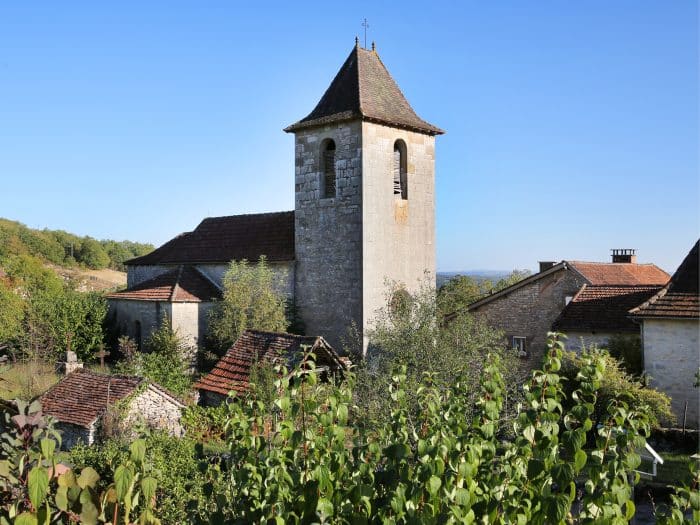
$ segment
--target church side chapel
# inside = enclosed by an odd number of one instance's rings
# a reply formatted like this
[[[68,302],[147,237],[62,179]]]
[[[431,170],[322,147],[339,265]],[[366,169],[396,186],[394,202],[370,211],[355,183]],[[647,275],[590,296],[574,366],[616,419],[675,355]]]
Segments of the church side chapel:
[[[143,342],[164,318],[193,346],[199,345],[207,329],[207,311],[221,294],[222,279],[230,260],[256,262],[264,255],[277,278],[279,288],[296,307],[309,335],[319,336],[337,349],[353,323],[365,335],[377,311],[385,305],[387,282],[401,283],[408,291],[416,290],[425,280],[435,283],[435,137],[445,131],[419,118],[382,62],[373,42],[371,50],[361,47],[358,40],[311,114],[284,129],[295,136],[295,211],[206,218],[192,231],[180,234],[151,253],[128,261],[128,289],[109,295],[111,314],[121,333]]]

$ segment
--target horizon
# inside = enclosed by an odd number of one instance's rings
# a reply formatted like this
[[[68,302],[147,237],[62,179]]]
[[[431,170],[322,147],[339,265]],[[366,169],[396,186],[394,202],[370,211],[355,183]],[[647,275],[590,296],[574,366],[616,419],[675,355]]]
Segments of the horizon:
[[[397,17],[393,7],[360,2],[349,11],[336,5],[300,11],[279,3],[272,18],[268,9],[214,2],[201,9],[180,3],[143,5],[127,2],[115,7],[40,4],[0,7],[0,155],[0,176],[3,181],[3,216],[35,228],[63,229],[79,235],[160,244],[184,231],[191,231],[205,217],[293,209],[293,137],[280,130],[311,112],[361,34],[363,17],[369,20],[367,47],[376,40],[378,54],[420,117],[448,131],[436,143],[437,268],[440,273],[472,271],[463,268],[537,269],[537,260],[610,260],[609,249],[631,246],[637,249],[640,263],[654,263],[672,275],[698,237],[698,4],[658,2],[546,6],[541,4],[459,5],[437,3],[429,12],[409,6]]]

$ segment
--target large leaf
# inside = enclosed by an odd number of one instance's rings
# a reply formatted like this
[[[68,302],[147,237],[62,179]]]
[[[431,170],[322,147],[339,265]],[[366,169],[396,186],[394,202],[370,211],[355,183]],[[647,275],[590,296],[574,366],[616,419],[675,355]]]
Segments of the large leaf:
[[[131,458],[133,462],[140,463],[144,462],[146,446],[144,439],[136,439],[130,446]]]
[[[146,477],[141,480],[141,487],[144,497],[145,505],[150,506],[155,495],[157,484],[156,480],[151,477]]]
[[[87,467],[82,470],[77,482],[81,489],[90,488],[94,488],[97,482],[100,478],[99,474],[91,467]]]
[[[52,439],[48,438],[42,438],[40,444],[42,453],[45,458],[49,459],[53,458],[53,454],[56,446],[56,442]]]
[[[14,521],[14,525],[38,525],[37,517],[35,513],[24,512],[16,517]]]
[[[131,469],[123,465],[119,465],[114,474],[115,488],[117,495],[118,501],[124,501],[126,498],[133,480],[134,475]]]
[[[48,473],[44,467],[36,466],[30,472],[28,478],[28,489],[30,501],[35,509],[39,508],[43,502],[48,492],[48,482],[49,484]]]

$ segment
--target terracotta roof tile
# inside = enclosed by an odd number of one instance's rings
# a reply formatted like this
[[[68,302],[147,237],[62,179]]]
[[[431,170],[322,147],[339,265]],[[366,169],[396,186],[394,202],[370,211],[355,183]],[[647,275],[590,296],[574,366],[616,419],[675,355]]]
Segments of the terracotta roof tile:
[[[667,273],[653,264],[621,263],[608,263],[573,261],[566,261],[569,266],[579,273],[592,285],[598,286],[603,285],[658,285],[662,286],[667,283],[670,277]]]
[[[639,326],[628,317],[628,310],[646,300],[660,290],[661,286],[598,286],[584,285],[582,288],[564,309],[553,325],[553,329],[559,331],[592,331],[639,332]]]
[[[636,317],[695,319],[700,318],[700,310],[699,273],[698,268],[700,255],[699,250],[700,240],[695,244],[681,264],[667,285],[646,302],[631,310],[631,314]]]
[[[127,265],[189,264],[202,263],[227,263],[233,260],[242,260],[257,261],[263,254],[269,262],[293,261],[295,256],[294,247],[294,211],[205,218],[194,231],[181,234],[166,243],[149,254],[126,261]]]
[[[242,393],[248,390],[251,370],[256,362],[265,362],[273,364],[286,364],[290,366],[297,360],[302,349],[302,345],[308,345],[316,356],[316,364],[335,370],[347,368],[335,351],[319,336],[302,336],[284,333],[278,333],[250,330],[246,330],[219,361],[211,372],[201,378],[195,385],[196,389],[204,390],[226,395],[230,392]]]
[[[287,127],[285,131],[290,132],[335,122],[361,118],[367,120],[413,130],[433,135],[442,134],[444,131],[421,119],[415,112],[388,71],[375,51],[364,49],[356,45],[314,110],[305,118]]]
[[[104,413],[108,406],[132,394],[145,379],[137,377],[99,374],[85,369],[79,369],[68,375],[39,398],[44,414],[52,416],[61,422],[73,424],[87,428],[99,417]]]
[[[179,266],[179,267],[148,280],[126,290],[110,294],[106,297],[113,299],[122,299],[152,301],[185,302],[209,302],[221,297],[221,291],[195,268],[190,266]]]

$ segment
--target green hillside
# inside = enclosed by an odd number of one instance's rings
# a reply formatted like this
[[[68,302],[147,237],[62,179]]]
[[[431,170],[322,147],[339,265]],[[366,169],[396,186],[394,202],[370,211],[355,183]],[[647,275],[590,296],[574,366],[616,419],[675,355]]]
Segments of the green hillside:
[[[146,254],[154,249],[154,245],[129,241],[97,240],[88,236],[80,236],[60,230],[51,230],[47,229],[39,230],[30,228],[19,222],[0,218],[0,261],[12,256],[25,255],[31,255],[49,263],[67,267],[79,266],[95,269],[109,268],[124,271],[124,261],[134,257]]]

